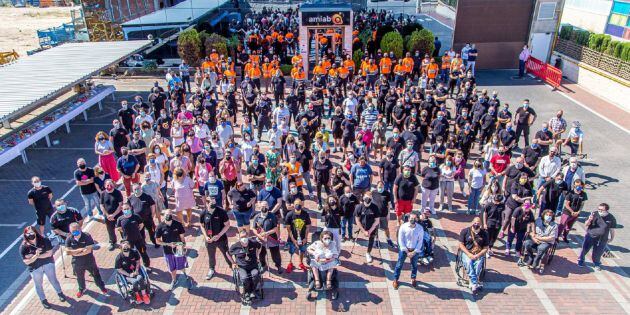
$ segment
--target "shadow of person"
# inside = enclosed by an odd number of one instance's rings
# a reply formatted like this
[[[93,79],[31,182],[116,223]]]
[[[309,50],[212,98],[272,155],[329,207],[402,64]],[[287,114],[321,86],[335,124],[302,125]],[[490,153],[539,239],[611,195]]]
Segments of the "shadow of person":
[[[335,300],[331,301],[332,306],[332,310],[336,312],[356,312],[352,310],[351,311],[351,307],[356,305],[359,306],[374,306],[383,303],[383,299],[379,296],[371,292],[367,289],[355,289],[351,290],[340,290],[339,297]]]

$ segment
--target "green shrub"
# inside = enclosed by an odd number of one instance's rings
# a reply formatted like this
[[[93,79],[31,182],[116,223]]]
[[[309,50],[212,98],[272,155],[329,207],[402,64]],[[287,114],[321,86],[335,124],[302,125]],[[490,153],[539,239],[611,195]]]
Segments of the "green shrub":
[[[390,32],[385,34],[382,39],[380,43],[380,47],[383,53],[393,52],[396,58],[402,58],[404,49],[403,44],[403,38],[400,33],[393,31],[395,32]]]
[[[199,38],[201,43],[200,52],[202,56],[208,56],[210,53],[210,51],[206,51],[205,47],[205,43],[207,39],[210,35],[206,30],[202,30],[204,31],[199,32]]]
[[[377,30],[375,38],[375,40],[377,44],[380,43],[384,35],[391,32],[394,32],[395,30],[392,26],[388,25],[386,25],[384,26],[378,27]]]
[[[352,58],[355,64],[355,70],[360,68],[361,64],[361,62],[365,54],[364,53],[362,50],[357,50],[353,52],[353,54]]]
[[[617,46],[620,43],[617,41],[610,41],[607,46],[604,52],[605,53],[609,55],[614,56],[615,50]]]
[[[589,38],[588,45],[589,48],[596,50],[601,46],[603,39],[603,34],[591,34]]]
[[[426,29],[421,29],[423,30],[415,31],[411,34],[406,41],[407,49],[408,52],[412,52],[419,51],[422,55],[427,54],[431,55],[434,49],[435,49],[434,44],[434,36],[432,32]]]
[[[201,49],[202,45],[197,30],[193,28],[180,33],[177,44],[178,46],[178,55],[184,60],[191,66],[198,66],[201,56]]]
[[[559,36],[561,39],[570,40],[573,32],[573,26],[569,25],[563,25],[561,28]]]
[[[292,70],[293,66],[289,64],[281,64],[280,67],[280,69],[283,75],[286,76],[290,75]]]
[[[359,33],[358,37],[362,43],[364,47],[365,47],[372,36],[372,30],[368,29],[365,29]]]
[[[609,35],[604,35],[602,42],[598,50],[599,51],[603,53],[604,52],[608,49],[608,47],[611,42],[611,36]]]
[[[590,35],[591,37],[591,33],[589,31],[583,30],[579,30],[574,32],[575,36],[575,42],[580,45],[587,46],[588,46]]]
[[[623,42],[623,47],[622,52],[620,56],[620,59],[624,61],[630,61],[630,42],[625,42],[624,44]]]
[[[621,59],[621,57],[624,47],[624,43],[614,41],[617,43],[617,44],[614,49],[613,56]]]
[[[220,35],[213,33],[208,36],[203,43],[204,43],[205,50],[207,54],[210,54],[213,49],[216,49],[216,52],[220,55],[227,55],[228,51],[227,47],[228,39]]]

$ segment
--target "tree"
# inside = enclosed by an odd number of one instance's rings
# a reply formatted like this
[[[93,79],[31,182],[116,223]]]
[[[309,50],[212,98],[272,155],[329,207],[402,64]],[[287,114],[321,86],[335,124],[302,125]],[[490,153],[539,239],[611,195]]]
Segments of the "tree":
[[[206,51],[204,43],[205,43],[207,39],[210,35],[206,30],[202,30],[204,31],[199,32],[199,36],[200,42],[201,43],[200,50],[201,56],[208,56],[210,52],[208,51]]]
[[[355,69],[359,69],[361,65],[361,62],[364,56],[364,52],[361,50],[357,50],[355,51],[354,52],[352,58],[355,64]]]
[[[227,55],[228,51],[227,47],[228,41],[229,40],[220,35],[213,33],[206,38],[204,44],[207,55],[208,53],[209,55],[214,48],[218,54],[221,55]]]
[[[431,55],[434,49],[435,49],[434,44],[434,36],[432,32],[426,29],[423,29],[418,31],[414,31],[409,37],[406,43],[407,45],[407,51],[412,52],[419,51],[422,55],[427,54]]]
[[[185,60],[190,66],[197,66],[201,57],[201,42],[199,36],[199,34],[196,29],[192,28],[192,29],[184,31],[179,35],[177,44],[178,46],[178,53],[181,59]]]
[[[403,54],[404,45],[403,44],[403,39],[400,33],[393,31],[395,32],[390,32],[385,34],[382,39],[380,43],[381,50],[385,53],[393,52],[396,58],[402,58]]]

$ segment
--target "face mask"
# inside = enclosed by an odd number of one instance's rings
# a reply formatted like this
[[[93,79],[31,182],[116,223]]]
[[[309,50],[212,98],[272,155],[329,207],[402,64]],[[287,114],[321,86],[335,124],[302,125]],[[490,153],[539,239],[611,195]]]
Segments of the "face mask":
[[[520,178],[519,180],[519,184],[524,185],[527,183],[527,179],[523,178]]]
[[[544,221],[548,223],[549,222],[552,220],[552,216],[550,215],[545,215],[544,217]]]
[[[523,163],[516,163],[515,167],[518,169],[521,169],[523,167]]]
[[[600,216],[603,217],[607,215],[608,215],[608,211],[604,210],[603,211],[598,209],[599,210],[597,210]]]
[[[167,115],[163,113],[159,116],[161,116],[161,118],[166,118]]]
[[[302,207],[301,205],[295,205],[295,209],[296,213],[301,213]]]
[[[124,104],[122,106],[123,111],[124,109],[125,111],[128,107],[128,105]]]
[[[27,234],[25,235],[26,239],[31,241],[35,239],[36,235],[35,237],[35,234]]]
[[[452,162],[451,161],[447,161],[444,163],[448,166],[451,166],[452,164]]]
[[[443,118],[443,116],[438,116],[439,117],[437,117],[439,121],[440,119],[440,122]]]
[[[57,211],[61,213],[64,213],[65,212],[67,208],[66,209],[66,205],[60,205],[58,206],[57,207]]]
[[[85,164],[81,164],[78,166],[80,170],[81,168],[82,170],[86,168],[86,165]]]
[[[558,179],[554,181],[556,182],[555,183],[558,185],[559,185],[564,181],[562,179]]]
[[[525,103],[524,105],[523,103],[523,108],[527,109],[529,106],[529,104]]]
[[[492,140],[493,145],[494,144],[498,144],[498,140]]]
[[[581,192],[583,190],[582,186],[576,186],[575,188],[576,192]]]
[[[411,176],[411,171],[407,170],[406,170],[404,171],[403,172],[403,176],[407,178]]]
[[[400,137],[399,136],[399,133],[393,133],[393,137],[396,138]]]
[[[266,186],[265,189],[267,189],[265,190],[269,192],[272,191],[273,187],[274,186]]]
[[[363,201],[365,205],[370,205],[372,201],[371,198],[364,198]]]
[[[142,190],[138,189],[139,190],[135,190],[134,193],[135,196],[138,197],[142,195]]]
[[[37,188],[41,187],[42,183],[41,185],[41,182],[34,182],[33,185],[36,189]]]
[[[331,239],[325,239],[322,241],[324,245],[328,246],[331,242]]]
[[[151,164],[155,164],[156,162],[156,160],[155,159],[151,159],[149,160]]]
[[[473,224],[472,227],[474,231],[479,231],[481,227],[479,224]]]
[[[130,216],[132,213],[132,211],[130,210],[123,210],[123,214],[126,216]]]
[[[252,160],[252,165],[254,166],[258,166],[258,160]]]
[[[411,218],[410,217],[409,222],[411,226],[415,226],[415,225],[417,222],[416,218]]]
[[[121,250],[123,251],[122,252],[126,255],[128,255],[130,252],[130,248],[125,248]]]
[[[347,192],[343,194],[348,198],[349,198],[353,195],[352,194],[351,192]]]
[[[76,230],[72,232],[72,235],[75,237],[79,237],[81,235],[81,231],[77,230]]]
[[[505,153],[505,151],[499,151],[499,155],[504,155]]]
[[[573,169],[576,169],[578,165],[576,164],[578,163],[570,163],[570,167]]]
[[[436,163],[437,162],[433,161],[429,163],[429,165],[431,168],[435,168],[436,167]]]
[[[208,180],[209,182],[214,184],[216,181],[216,177],[209,177]]]
[[[240,243],[245,246],[246,245],[248,244],[249,238],[245,237],[241,237],[243,238],[240,238]]]
[[[384,187],[378,187],[377,190],[377,192],[382,193],[384,192]]]
[[[295,188],[291,188],[290,191],[290,193],[294,195],[297,194],[297,189]]]
[[[166,214],[164,218],[166,224],[167,223],[169,225],[171,224],[173,219],[172,220],[172,215],[170,214]]]

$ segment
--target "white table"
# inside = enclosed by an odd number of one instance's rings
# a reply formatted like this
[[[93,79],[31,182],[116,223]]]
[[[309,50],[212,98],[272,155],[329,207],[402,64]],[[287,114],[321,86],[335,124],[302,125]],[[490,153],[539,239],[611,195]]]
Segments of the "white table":
[[[16,157],[21,156],[25,164],[29,161],[26,155],[26,149],[33,144],[45,137],[48,148],[51,146],[49,134],[63,125],[65,125],[68,132],[70,132],[69,121],[83,113],[85,121],[87,118],[87,110],[97,103],[102,110],[102,100],[108,96],[113,94],[116,90],[114,86],[106,86],[98,94],[94,95],[79,106],[68,112],[64,115],[53,121],[27,138],[24,139],[13,147],[6,149],[0,153],[0,166],[7,164]]]

